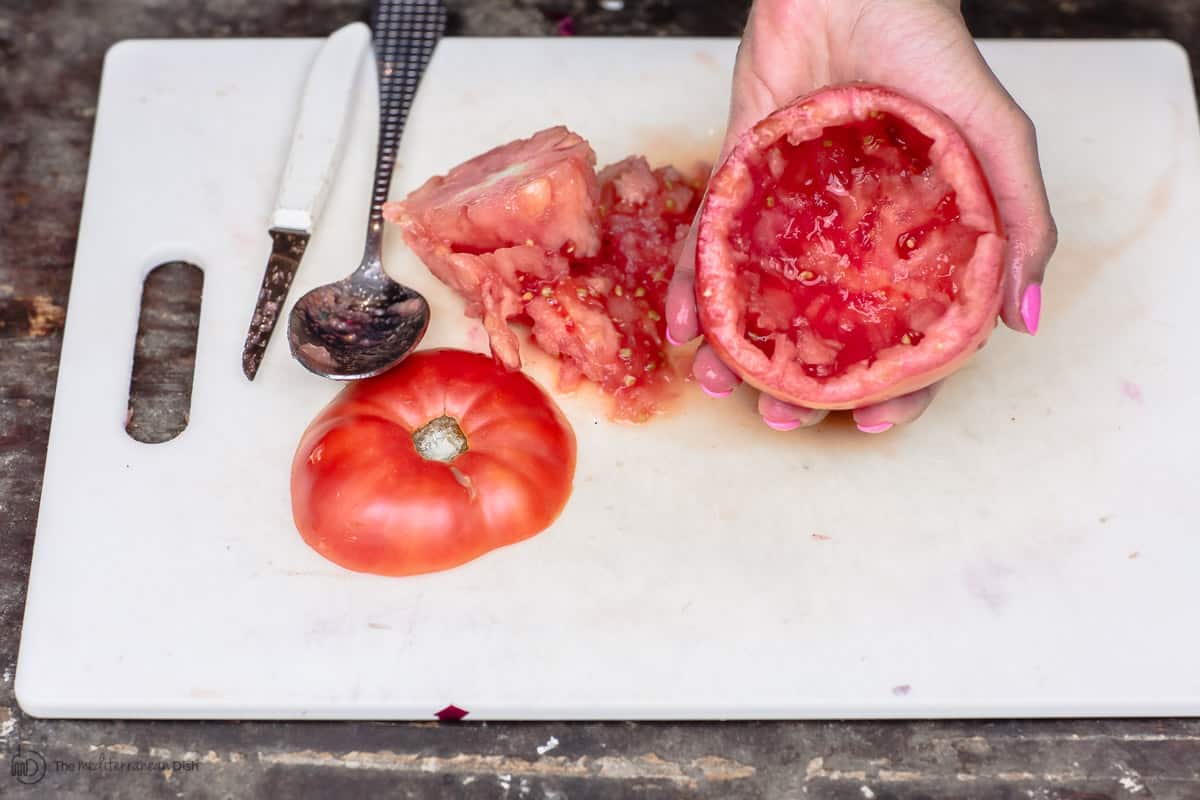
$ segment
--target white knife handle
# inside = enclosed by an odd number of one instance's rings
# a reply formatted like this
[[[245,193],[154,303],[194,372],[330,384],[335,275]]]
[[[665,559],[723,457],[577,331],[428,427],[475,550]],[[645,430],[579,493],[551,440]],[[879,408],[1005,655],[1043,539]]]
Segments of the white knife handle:
[[[284,170],[271,227],[310,233],[321,210],[333,178],[332,171],[340,155],[345,127],[361,62],[370,42],[370,29],[364,23],[356,22],[343,27],[330,36],[318,53],[309,74],[296,121],[288,160]]]

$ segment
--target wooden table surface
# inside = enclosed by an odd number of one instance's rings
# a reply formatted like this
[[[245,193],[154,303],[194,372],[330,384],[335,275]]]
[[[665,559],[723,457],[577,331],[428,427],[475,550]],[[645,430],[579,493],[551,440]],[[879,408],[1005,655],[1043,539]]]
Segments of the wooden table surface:
[[[129,37],[318,36],[368,14],[368,0],[1,0],[0,5],[0,749],[8,752],[0,774],[0,798],[53,792],[56,797],[276,797],[539,798],[867,798],[1200,798],[1200,721],[1176,719],[970,722],[618,723],[459,724],[59,721],[33,720],[17,709],[12,688],[53,396],[102,57],[111,43]],[[567,17],[578,35],[737,35],[749,3],[736,0],[493,0],[448,0],[453,35],[555,35]],[[989,37],[1168,37],[1181,41],[1200,62],[1200,0],[966,0],[964,10],[974,34]],[[169,370],[182,356],[173,332],[187,325],[188,304],[175,302],[148,326],[145,348]],[[137,414],[133,422],[150,438],[164,420]],[[1179,635],[1197,635],[1194,613],[1179,613]],[[150,376],[145,390],[169,394],[175,390]],[[36,772],[34,751],[46,760],[44,776]],[[160,286],[165,297],[180,287]]]

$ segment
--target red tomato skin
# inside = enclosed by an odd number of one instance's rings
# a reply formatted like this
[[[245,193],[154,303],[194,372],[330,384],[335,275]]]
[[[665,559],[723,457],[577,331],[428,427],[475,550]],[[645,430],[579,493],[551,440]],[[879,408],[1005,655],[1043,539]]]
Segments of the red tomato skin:
[[[494,549],[526,539],[547,528],[562,511],[571,492],[576,458],[575,434],[554,402],[537,384],[520,372],[508,372],[485,355],[443,348],[415,353],[388,373],[349,385],[322,411],[303,434],[291,467],[292,516],[303,539],[326,558],[350,570],[388,576],[414,575],[453,568]],[[422,457],[413,443],[413,431],[443,415],[455,418],[467,439],[469,449],[448,464]]]

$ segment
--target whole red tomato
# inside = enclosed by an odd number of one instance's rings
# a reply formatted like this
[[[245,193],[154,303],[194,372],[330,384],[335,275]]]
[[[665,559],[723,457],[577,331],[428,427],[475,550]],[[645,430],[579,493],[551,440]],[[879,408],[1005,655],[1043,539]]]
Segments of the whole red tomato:
[[[292,465],[291,488],[294,520],[304,540],[325,557],[350,570],[393,576],[417,574],[455,567],[493,549],[528,538],[546,528],[559,515],[571,492],[576,452],[574,433],[550,397],[524,373],[506,371],[482,354],[446,349],[418,352],[385,374],[349,385],[318,416],[303,435]]]

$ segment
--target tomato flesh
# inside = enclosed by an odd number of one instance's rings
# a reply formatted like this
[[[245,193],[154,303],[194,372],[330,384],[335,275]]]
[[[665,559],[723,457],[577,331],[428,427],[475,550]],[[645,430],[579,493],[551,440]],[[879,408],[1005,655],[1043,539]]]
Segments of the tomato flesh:
[[[739,214],[729,242],[739,258],[739,284],[747,298],[744,336],[770,358],[780,337],[791,338],[805,374],[818,379],[836,377],[858,362],[871,363],[883,348],[918,345],[929,326],[944,314],[958,296],[957,272],[970,261],[979,232],[961,224],[954,191],[930,163],[931,140],[896,116],[874,111],[868,118],[825,128],[821,136],[794,144],[783,138],[759,157],[747,161],[754,192]]]
[[[665,355],[665,296],[678,252],[700,202],[703,170],[690,180],[670,166],[652,170],[644,158],[633,156],[595,173],[595,155],[584,139],[559,126],[493,149],[455,167],[446,175],[432,178],[402,201],[385,205],[385,218],[399,225],[405,240],[434,274],[466,300],[466,314],[482,319],[494,357],[510,370],[520,368],[519,342],[509,322],[526,323],[537,346],[560,360],[559,389],[570,390],[586,377],[614,398],[613,417],[637,422],[649,418],[661,407],[668,386],[679,379]]]
[[[565,382],[569,388],[572,374],[584,375],[616,399],[616,417],[639,421],[652,414],[662,393],[676,377],[666,355],[665,307],[667,291],[682,242],[697,210],[701,193],[698,177],[690,180],[672,166],[650,170],[644,159],[632,158],[606,168],[600,175],[600,250],[595,256],[580,258],[564,252],[570,263],[569,274],[554,281],[522,274],[522,296],[527,312],[517,319],[530,323],[535,342],[564,360]],[[598,322],[600,316],[616,335],[589,336],[588,329]],[[529,316],[530,305],[537,310],[552,309],[562,328],[546,313]]]

